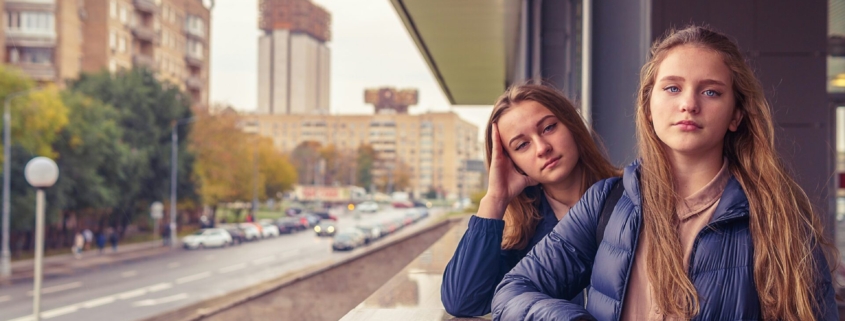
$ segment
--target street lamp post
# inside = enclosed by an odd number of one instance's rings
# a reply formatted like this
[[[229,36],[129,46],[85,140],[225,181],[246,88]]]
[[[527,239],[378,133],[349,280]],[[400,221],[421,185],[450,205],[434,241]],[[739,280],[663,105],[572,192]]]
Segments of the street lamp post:
[[[177,234],[176,203],[177,195],[176,191],[177,185],[177,175],[178,161],[177,157],[178,149],[178,135],[177,130],[179,125],[187,124],[195,121],[195,117],[188,118],[180,119],[173,124],[171,137],[172,141],[171,158],[171,180],[170,203],[170,242],[171,248],[176,248],[177,239],[176,241]]]
[[[51,187],[57,180],[59,173],[58,167],[54,161],[45,157],[36,157],[28,162],[25,168],[25,177],[29,184],[36,188],[36,222],[35,257],[33,299],[33,316],[35,321],[40,321],[40,304],[41,288],[43,275],[42,270],[43,260],[44,240],[45,202],[44,189]]]
[[[8,279],[11,275],[9,239],[10,209],[10,165],[11,161],[10,124],[11,120],[10,111],[10,103],[15,98],[26,94],[35,89],[33,89],[8,94],[4,100],[3,131],[3,140],[4,144],[3,153],[4,157],[3,164],[2,226],[2,248],[0,251],[0,278]]]

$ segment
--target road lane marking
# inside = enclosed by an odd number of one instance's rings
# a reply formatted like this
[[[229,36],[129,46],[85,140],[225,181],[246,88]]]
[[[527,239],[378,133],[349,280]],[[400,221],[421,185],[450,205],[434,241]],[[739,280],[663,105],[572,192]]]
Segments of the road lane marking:
[[[258,265],[266,263],[268,263],[275,260],[277,258],[274,256],[270,256],[268,257],[260,258],[252,261],[253,264]]]
[[[151,293],[152,293],[160,291],[171,288],[173,287],[172,283],[167,282],[169,283],[161,283],[151,286],[150,286],[145,289]]]
[[[205,272],[180,278],[176,280],[176,284],[181,284],[190,282],[203,279],[211,276],[212,272],[209,271]]]
[[[110,295],[110,296],[103,297],[83,302],[80,305],[85,308],[91,308],[111,303],[115,301],[116,301],[116,299],[114,295]]]
[[[71,305],[55,309],[43,312],[39,315],[44,319],[48,319],[59,316],[75,312],[79,310],[79,306],[76,304]]]
[[[33,315],[29,315],[21,317],[15,319],[9,320],[7,321],[32,321],[35,319]]]
[[[142,289],[138,289],[117,294],[118,299],[127,299],[136,297],[141,296],[147,293],[147,290],[144,288],[140,288]]]
[[[121,276],[125,278],[132,277],[138,275],[138,272],[134,270],[130,271],[127,271],[122,273]]]
[[[217,271],[222,274],[231,272],[242,269],[246,267],[246,263],[241,263],[239,264],[227,267],[222,268]]]
[[[188,293],[181,293],[172,296],[155,299],[150,299],[139,301],[134,302],[133,305],[135,307],[141,307],[150,306],[167,303],[173,302],[181,300],[188,298]]]
[[[0,296],[0,303],[4,302],[9,301],[11,300],[11,296],[10,295],[6,295],[4,296]]]
[[[280,259],[285,259],[293,257],[298,255],[300,253],[298,253],[294,251],[291,251],[287,252],[280,254]]]
[[[180,266],[180,263],[178,262],[172,262],[167,265],[168,268],[172,269]]]
[[[42,294],[48,294],[62,291],[77,288],[82,286],[82,282],[74,282],[70,283],[46,288],[42,288],[41,293]],[[33,291],[28,291],[26,296],[31,296],[33,295]]]

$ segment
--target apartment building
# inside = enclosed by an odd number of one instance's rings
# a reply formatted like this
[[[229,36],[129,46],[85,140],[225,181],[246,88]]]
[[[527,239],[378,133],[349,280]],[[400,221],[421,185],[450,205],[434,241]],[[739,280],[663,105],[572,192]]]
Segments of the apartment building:
[[[374,180],[385,180],[391,167],[401,163],[409,175],[411,187],[409,191],[416,197],[420,197],[432,189],[443,197],[451,199],[464,197],[483,188],[483,166],[477,166],[483,158],[478,137],[478,128],[450,111],[415,115],[382,113],[375,115],[270,115],[258,114],[242,116],[245,131],[272,138],[276,147],[283,152],[289,153],[301,143],[307,141],[315,141],[325,146],[330,144],[341,150],[353,151],[363,144],[369,144],[377,151],[380,163],[373,171]]]
[[[145,67],[155,72],[161,80],[171,82],[190,95],[195,106],[206,107],[208,103],[209,71],[210,2],[199,0],[1,0],[5,15],[5,28],[0,41],[6,49],[3,53],[3,61],[18,68],[37,81],[62,83],[66,80],[77,78],[80,72],[95,72],[106,69],[112,72],[135,67]]]

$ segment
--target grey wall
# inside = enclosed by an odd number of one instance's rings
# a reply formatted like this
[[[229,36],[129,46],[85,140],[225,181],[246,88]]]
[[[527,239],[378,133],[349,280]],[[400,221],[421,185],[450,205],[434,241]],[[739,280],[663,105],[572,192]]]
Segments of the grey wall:
[[[800,184],[829,221],[832,229],[833,216],[831,196],[834,189],[834,152],[833,129],[835,125],[834,110],[829,106],[826,89],[827,1],[761,0],[718,0],[706,1],[684,0],[652,0],[652,37],[656,39],[671,27],[681,28],[692,22],[698,24],[708,24],[715,29],[732,36],[746,54],[765,90],[773,111],[776,128],[776,142],[778,150]]]
[[[603,139],[612,162],[618,166],[625,166],[636,158],[636,139],[634,133],[634,119],[636,98],[635,94],[638,87],[640,69],[645,61],[650,40],[648,30],[649,23],[648,0],[594,0],[592,31],[593,36],[592,61],[592,118],[594,128]]]

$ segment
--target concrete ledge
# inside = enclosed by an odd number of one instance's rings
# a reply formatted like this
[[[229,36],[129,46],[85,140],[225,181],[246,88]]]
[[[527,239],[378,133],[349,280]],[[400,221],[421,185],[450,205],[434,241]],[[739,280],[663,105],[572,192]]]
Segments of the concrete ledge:
[[[392,235],[354,255],[327,264],[323,263],[260,284],[144,320],[147,321],[172,320],[186,321],[203,320],[263,320],[280,318],[302,320],[337,320],[366,298],[444,234],[457,221],[451,220],[443,220],[403,233]]]

